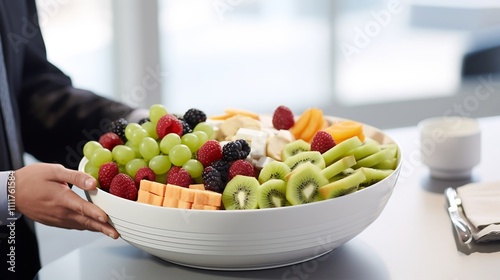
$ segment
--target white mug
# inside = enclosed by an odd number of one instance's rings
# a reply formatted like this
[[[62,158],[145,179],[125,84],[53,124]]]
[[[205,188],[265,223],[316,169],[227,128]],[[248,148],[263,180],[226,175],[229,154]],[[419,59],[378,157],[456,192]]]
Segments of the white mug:
[[[422,163],[428,166],[432,177],[440,179],[465,179],[470,177],[472,173],[472,169],[480,162],[481,156],[481,133],[479,124],[475,119],[462,117],[436,117],[421,121],[418,125],[420,133],[420,152]]]

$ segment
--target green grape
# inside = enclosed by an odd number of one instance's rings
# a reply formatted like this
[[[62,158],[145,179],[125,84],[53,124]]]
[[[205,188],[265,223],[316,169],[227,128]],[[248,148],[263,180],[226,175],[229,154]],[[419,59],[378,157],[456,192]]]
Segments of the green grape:
[[[159,138],[157,133],[156,130],[156,125],[151,122],[146,122],[142,124],[142,128],[146,130],[151,138],[155,139],[155,140]]]
[[[181,137],[175,133],[170,133],[166,135],[165,135],[163,139],[161,140],[160,145],[160,149],[163,154],[169,154],[171,148],[179,144],[181,144]]]
[[[151,106],[149,110],[149,117],[152,123],[155,124],[156,124],[161,117],[168,113],[167,109],[161,104],[155,104]]]
[[[150,137],[144,137],[140,143],[139,146],[139,151],[143,158],[147,161],[148,161],[152,158],[160,153],[159,147],[157,141],[154,139]]]
[[[189,160],[192,156],[191,150],[186,145],[182,144],[178,144],[170,149],[169,156],[171,163],[177,166],[181,166]]]
[[[149,137],[149,135],[147,131],[141,127],[132,131],[130,137],[127,137],[128,140],[132,142],[137,144],[141,143],[141,142],[145,137]]]
[[[90,175],[96,179],[97,181],[98,177],[99,167],[97,167],[93,165],[89,162],[85,163],[84,172]]]
[[[141,155],[138,148],[138,144],[136,144],[130,141],[128,141],[124,144],[129,147],[135,152],[135,157],[140,159]]]
[[[128,173],[126,171],[126,165],[118,165],[119,171],[119,173],[124,173],[124,174]]]
[[[206,132],[200,130],[198,131],[193,131],[192,133],[196,135],[198,137],[199,141],[199,145],[198,149],[209,140],[208,136],[207,136]]]
[[[165,155],[158,155],[151,158],[151,159],[148,164],[148,165],[153,171],[156,175],[159,175],[167,172],[171,167],[171,163],[169,157]]]
[[[139,128],[143,128],[138,124],[136,123],[128,123],[125,129],[125,135],[127,139],[130,139],[131,136],[133,131]]]
[[[102,148],[102,146],[99,142],[95,141],[90,141],[86,143],[83,148],[83,153],[86,158],[89,158],[93,151],[98,148]]]
[[[105,148],[97,148],[92,152],[90,156],[89,161],[93,166],[99,167],[103,164],[109,162],[111,162],[113,158],[112,156],[112,152],[109,150]]]
[[[113,158],[118,164],[123,165],[124,165],[131,160],[135,158],[136,158],[136,153],[133,149],[128,146],[124,145],[118,145],[113,148],[112,153]]]
[[[141,167],[145,167],[149,165],[147,163],[144,159],[136,158],[127,163],[125,167],[126,171],[127,174],[134,178],[137,172]]]
[[[200,146],[200,142],[198,138],[195,134],[191,133],[187,133],[181,137],[181,143],[187,146],[191,150],[191,154],[192,153],[196,152],[199,148]]]
[[[181,167],[184,169],[189,173],[192,178],[196,178],[201,176],[204,169],[202,163],[195,159],[190,159]]]
[[[168,172],[161,174],[158,175],[157,173],[155,180],[155,181],[159,183],[166,184],[166,180]]]
[[[208,123],[204,122],[200,122],[202,123],[199,123],[194,127],[193,132],[196,131],[202,131],[206,133],[209,139],[213,139],[214,135],[214,131],[213,126]]]

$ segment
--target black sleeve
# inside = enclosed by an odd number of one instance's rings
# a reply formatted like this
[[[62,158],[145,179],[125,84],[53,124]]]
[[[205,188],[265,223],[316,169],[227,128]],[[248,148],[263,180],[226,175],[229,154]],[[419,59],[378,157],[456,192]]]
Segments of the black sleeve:
[[[89,91],[74,88],[69,78],[47,60],[44,42],[36,19],[36,27],[38,31],[26,44],[24,51],[24,63],[22,73],[22,83],[19,101],[23,142],[26,151],[42,161],[60,163],[69,168],[77,168],[78,163],[82,156],[82,147],[88,140],[95,140],[105,132],[110,122],[121,117],[128,115],[133,109],[128,106],[99,96]],[[30,18],[36,18],[36,9],[34,1],[28,1],[27,8]]]

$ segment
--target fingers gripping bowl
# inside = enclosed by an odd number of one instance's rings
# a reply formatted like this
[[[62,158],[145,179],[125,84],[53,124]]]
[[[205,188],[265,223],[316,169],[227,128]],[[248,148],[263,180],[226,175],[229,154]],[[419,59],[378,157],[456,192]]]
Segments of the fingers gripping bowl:
[[[359,234],[378,218],[390,198],[401,168],[401,155],[398,150],[396,168],[384,179],[365,188],[343,196],[311,203],[284,207],[238,211],[234,210],[198,210],[161,207],[124,199],[99,189],[87,193],[87,198],[106,212],[109,216],[110,222],[117,230],[123,239],[133,246],[167,261],[187,266],[219,270],[247,270],[262,269],[289,265],[318,257],[331,251],[345,243]],[[396,144],[393,140],[376,128],[364,124],[364,132],[367,137],[375,140],[382,144]],[[83,158],[79,170],[84,170],[87,159]],[[333,117],[329,117],[330,122],[337,119]]]

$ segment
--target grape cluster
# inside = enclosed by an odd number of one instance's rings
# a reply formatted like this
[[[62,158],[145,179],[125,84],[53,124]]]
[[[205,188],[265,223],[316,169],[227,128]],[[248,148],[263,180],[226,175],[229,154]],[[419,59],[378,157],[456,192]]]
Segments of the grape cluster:
[[[169,127],[162,127],[162,133],[166,130],[166,134],[160,139],[157,132],[158,123],[163,116],[170,115],[165,107],[159,103],[150,107],[148,117],[142,119],[137,123],[128,123],[124,118],[111,122],[109,131],[115,133],[123,140],[123,144],[114,146],[111,150],[104,148],[99,141],[90,141],[85,144],[83,152],[88,161],[85,167],[85,171],[98,179],[100,167],[106,163],[113,162],[117,164],[120,171],[134,179],[139,169],[147,167],[155,174],[156,182],[167,183],[168,174],[172,167],[182,168],[189,174],[194,182],[202,182],[203,165],[196,158],[196,151],[207,141],[214,138],[214,131],[212,126],[205,122],[206,116],[202,111],[195,109],[190,109],[182,117],[171,115],[175,118],[179,118],[183,123],[182,133],[176,133],[169,131]]]

